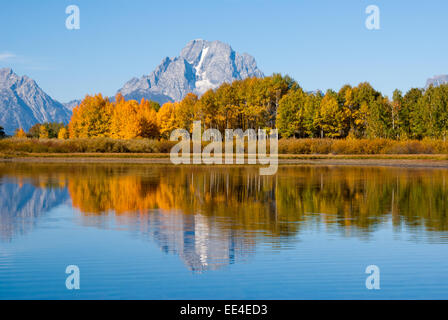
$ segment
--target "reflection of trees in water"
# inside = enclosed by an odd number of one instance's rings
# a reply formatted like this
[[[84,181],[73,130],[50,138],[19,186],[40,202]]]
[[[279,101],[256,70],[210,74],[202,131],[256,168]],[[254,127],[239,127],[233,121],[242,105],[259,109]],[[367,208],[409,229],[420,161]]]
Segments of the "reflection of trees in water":
[[[132,168],[119,167],[113,172],[105,170],[102,175],[96,170],[94,175],[86,166],[83,172],[70,177],[68,186],[74,205],[87,214],[99,214],[112,210],[119,214],[130,212],[145,212],[150,209],[181,210],[185,215],[199,212],[205,216],[231,221],[227,227],[244,231],[262,231],[268,236],[275,237],[295,234],[301,224],[315,221],[339,228],[353,227],[362,231],[372,230],[390,216],[395,226],[405,223],[409,227],[423,226],[429,230],[448,231],[447,218],[448,205],[446,180],[448,176],[448,170],[432,170],[371,167],[338,167],[286,166],[280,167],[277,176],[260,176],[256,167],[175,167],[163,166],[157,167],[137,166]]]
[[[343,167],[281,166],[276,176],[259,176],[257,167],[212,167],[208,166],[182,167],[155,165],[110,165],[88,164],[84,165],[4,164],[0,167],[0,175],[23,179],[41,189],[68,187],[73,205],[86,214],[102,214],[111,210],[120,215],[135,212],[143,214],[150,209],[179,210],[186,214],[201,212],[204,216],[212,216],[233,222],[227,226],[233,229],[265,231],[267,235],[276,236],[295,233],[301,224],[287,225],[281,222],[307,222],[316,219],[327,224],[334,224],[341,227],[352,226],[368,231],[390,215],[396,225],[404,223],[410,226],[422,225],[431,230],[447,231],[447,191],[446,182],[448,171],[444,170],[405,169],[370,167],[357,168]],[[12,203],[10,209],[20,204]]]
[[[233,263],[237,260],[243,259],[253,251],[255,241],[251,231],[259,229],[255,224],[266,223],[263,215],[269,216],[270,212],[266,206],[267,201],[276,202],[272,199],[267,198],[267,194],[257,193],[253,186],[245,184],[247,174],[239,174],[232,178],[232,174],[205,172],[200,167],[187,170],[183,168],[165,167],[158,170],[148,168],[136,175],[108,175],[109,178],[92,179],[83,174],[71,179],[68,186],[74,206],[78,207],[80,211],[92,214],[101,214],[112,210],[118,215],[117,220],[122,216],[137,215],[139,231],[149,235],[156,241],[163,251],[178,254],[190,269],[198,272],[216,268]],[[241,209],[252,214],[250,224],[245,221],[247,214],[242,216],[243,220],[239,220]],[[259,198],[258,203],[243,201],[251,195]],[[227,190],[226,195],[221,194],[224,186]],[[87,199],[85,190],[95,190],[87,193]],[[258,175],[258,169],[252,173]]]
[[[368,233],[389,218],[396,227],[405,226],[409,229],[420,228],[438,231],[447,231],[447,190],[446,186],[447,170],[434,170],[367,167],[358,168],[344,167],[281,166],[276,176],[260,176],[257,167],[229,166],[231,167],[140,165],[102,165],[98,164],[72,165],[16,164],[9,166],[0,165],[0,174],[27,179],[44,192],[56,188],[67,188],[74,206],[87,216],[100,216],[108,212],[115,212],[117,220],[138,226],[144,234],[150,234],[164,251],[179,253],[191,269],[198,271],[222,264],[227,264],[252,251],[256,240],[262,237],[277,245],[282,245],[306,225],[322,223],[335,230]],[[20,204],[10,203],[9,208],[18,208]],[[2,195],[12,192],[7,190]]]
[[[319,213],[318,218],[326,224],[335,224],[340,227],[352,226],[365,231],[371,230],[386,218],[391,217],[394,225],[399,226],[404,223],[411,228],[422,226],[429,230],[442,231],[448,231],[447,218],[448,200],[446,182],[448,175],[448,170],[428,170],[412,169],[378,168],[305,167],[290,173],[284,179],[284,183],[278,183],[277,196],[279,211],[284,212],[296,211],[306,220],[307,213]]]

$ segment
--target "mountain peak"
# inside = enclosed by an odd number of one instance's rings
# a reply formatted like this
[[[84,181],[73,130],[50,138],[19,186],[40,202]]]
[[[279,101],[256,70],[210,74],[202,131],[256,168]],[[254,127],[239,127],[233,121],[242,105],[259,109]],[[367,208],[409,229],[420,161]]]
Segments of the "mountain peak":
[[[18,75],[15,74],[11,68],[3,68],[1,69],[0,70],[0,89],[4,88],[9,87],[14,83],[15,83],[21,79]]]
[[[0,77],[8,76],[9,75],[13,74],[13,70],[11,68],[7,67],[3,68],[0,68]]]
[[[37,123],[50,122],[54,121],[67,123],[71,112],[58,102],[54,100],[50,97],[39,87],[35,81],[27,76],[20,76],[14,73],[11,68],[4,68],[0,70],[0,126],[4,127],[6,134],[12,134],[16,128],[22,128],[27,131],[33,125]]]
[[[448,83],[448,75],[437,75],[433,77],[428,79],[426,84],[426,88],[428,88],[430,85],[437,86]]]
[[[25,85],[29,87],[38,87],[35,81],[27,76],[26,75],[22,76],[20,76],[13,72],[14,71],[10,68],[2,68],[4,69],[0,69],[0,90],[3,89],[9,89],[14,87],[23,86]]]
[[[119,91],[125,98],[139,100],[143,98],[154,100],[162,104],[168,101],[178,101],[191,92],[201,95],[210,89],[213,89],[225,82],[231,83],[235,80],[240,80],[249,77],[264,77],[263,73],[259,70],[253,57],[247,54],[240,54],[234,51],[229,44],[224,43],[220,41],[209,41],[201,39],[190,40],[181,51],[179,56],[174,58],[164,58],[161,63],[151,74],[138,78],[134,78],[127,82]]]

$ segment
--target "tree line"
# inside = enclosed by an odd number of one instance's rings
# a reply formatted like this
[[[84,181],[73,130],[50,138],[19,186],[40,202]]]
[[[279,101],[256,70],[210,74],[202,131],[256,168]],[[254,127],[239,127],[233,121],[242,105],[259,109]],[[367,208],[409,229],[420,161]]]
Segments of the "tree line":
[[[54,138],[63,139],[68,139],[69,137],[68,130],[68,126],[63,123],[51,122],[44,123],[38,123],[34,125],[26,132],[21,128],[17,129],[14,134],[15,137],[22,138],[52,139]]]
[[[277,117],[277,126],[281,134],[286,137],[316,137],[343,138],[347,137],[360,138],[385,138],[398,140],[432,138],[445,140],[448,132],[448,85],[432,86],[426,89],[413,88],[405,94],[398,90],[394,90],[392,100],[374,89],[369,83],[365,82],[353,87],[346,85],[337,92],[329,89],[324,95],[320,92],[314,93],[307,93],[300,89],[290,91],[281,99]]]
[[[226,128],[257,129],[268,129],[277,128],[281,137],[288,138],[384,138],[400,140],[429,138],[445,140],[448,132],[448,85],[432,86],[426,89],[413,88],[404,94],[400,90],[395,90],[391,99],[374,89],[367,81],[356,86],[345,85],[337,92],[333,90],[312,92],[306,92],[291,77],[275,74],[269,77],[245,79],[223,84],[218,88],[205,92],[200,98],[192,92],[179,102],[168,102],[161,106],[157,103],[143,99],[139,102],[132,100],[126,101],[119,93],[113,101],[99,94],[87,97],[74,109],[70,123],[66,127],[62,124],[39,124],[30,129],[29,133],[17,132],[15,136],[24,136],[44,138],[75,138],[108,137],[120,139],[146,138],[157,139],[168,139],[171,132],[178,127],[192,131],[192,122],[199,119],[204,128],[215,128],[223,132]]]

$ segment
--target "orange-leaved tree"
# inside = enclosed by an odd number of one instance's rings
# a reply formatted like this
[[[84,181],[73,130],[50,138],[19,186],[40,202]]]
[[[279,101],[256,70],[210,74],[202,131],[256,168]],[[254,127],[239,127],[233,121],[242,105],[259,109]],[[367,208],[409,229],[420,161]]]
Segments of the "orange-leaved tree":
[[[157,121],[160,132],[161,137],[168,139],[172,131],[177,128],[176,116],[175,115],[176,107],[178,103],[167,102],[162,106],[157,114]]]
[[[84,100],[78,106],[73,109],[73,113],[69,125],[69,130],[70,138],[106,137],[110,136],[110,127],[112,112],[113,108],[107,97],[103,97],[100,93],[94,96],[86,96]]]
[[[19,138],[26,138],[27,136],[25,132],[22,128],[19,128],[18,130],[17,128],[14,134],[14,137]]]
[[[158,138],[157,114],[153,106],[149,101],[142,99],[140,104],[134,100],[125,101],[121,94],[117,94],[113,110],[111,121],[111,137],[119,139],[148,138]]]

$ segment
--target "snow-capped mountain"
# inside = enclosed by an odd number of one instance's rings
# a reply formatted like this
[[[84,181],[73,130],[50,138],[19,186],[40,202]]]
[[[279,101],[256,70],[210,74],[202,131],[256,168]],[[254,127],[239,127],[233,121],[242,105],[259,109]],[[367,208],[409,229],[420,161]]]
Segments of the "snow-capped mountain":
[[[426,87],[429,87],[430,85],[437,86],[448,83],[448,75],[438,75],[431,78],[430,78],[427,80]]]
[[[247,54],[240,54],[234,51],[228,44],[218,41],[192,40],[181,51],[180,56],[173,58],[166,57],[156,69],[151,74],[142,76],[141,78],[134,78],[129,81],[118,91],[127,99],[134,99],[138,100],[144,98],[156,101],[162,104],[168,101],[179,101],[187,94],[191,92],[201,95],[209,89],[218,87],[225,82],[229,83],[235,80],[240,80],[249,77],[264,77],[263,73],[258,68],[255,59],[251,56]]]
[[[16,128],[22,128],[26,131],[32,126],[37,123],[50,122],[62,122],[67,123],[72,113],[60,103],[54,100],[41,89],[34,80],[26,76],[19,76],[13,72],[11,68],[4,68],[0,70],[0,126],[4,127],[6,134],[13,134]]]
[[[138,100],[144,98],[158,102],[162,104],[169,101],[178,101],[191,92],[201,95],[209,89],[215,88],[226,82],[230,83],[235,80],[240,80],[249,77],[264,77],[263,73],[259,70],[254,58],[247,54],[240,54],[236,52],[227,44],[218,41],[192,40],[182,50],[179,56],[174,58],[165,58],[162,62],[151,74],[130,80],[119,91],[125,98]],[[51,122],[69,122],[73,108],[81,102],[81,100],[75,100],[62,104],[48,96],[37,84],[34,80],[26,76],[18,76],[9,68],[2,68],[0,72],[0,125],[4,128],[6,133],[10,135],[18,128],[22,128],[26,131],[36,123]]]

